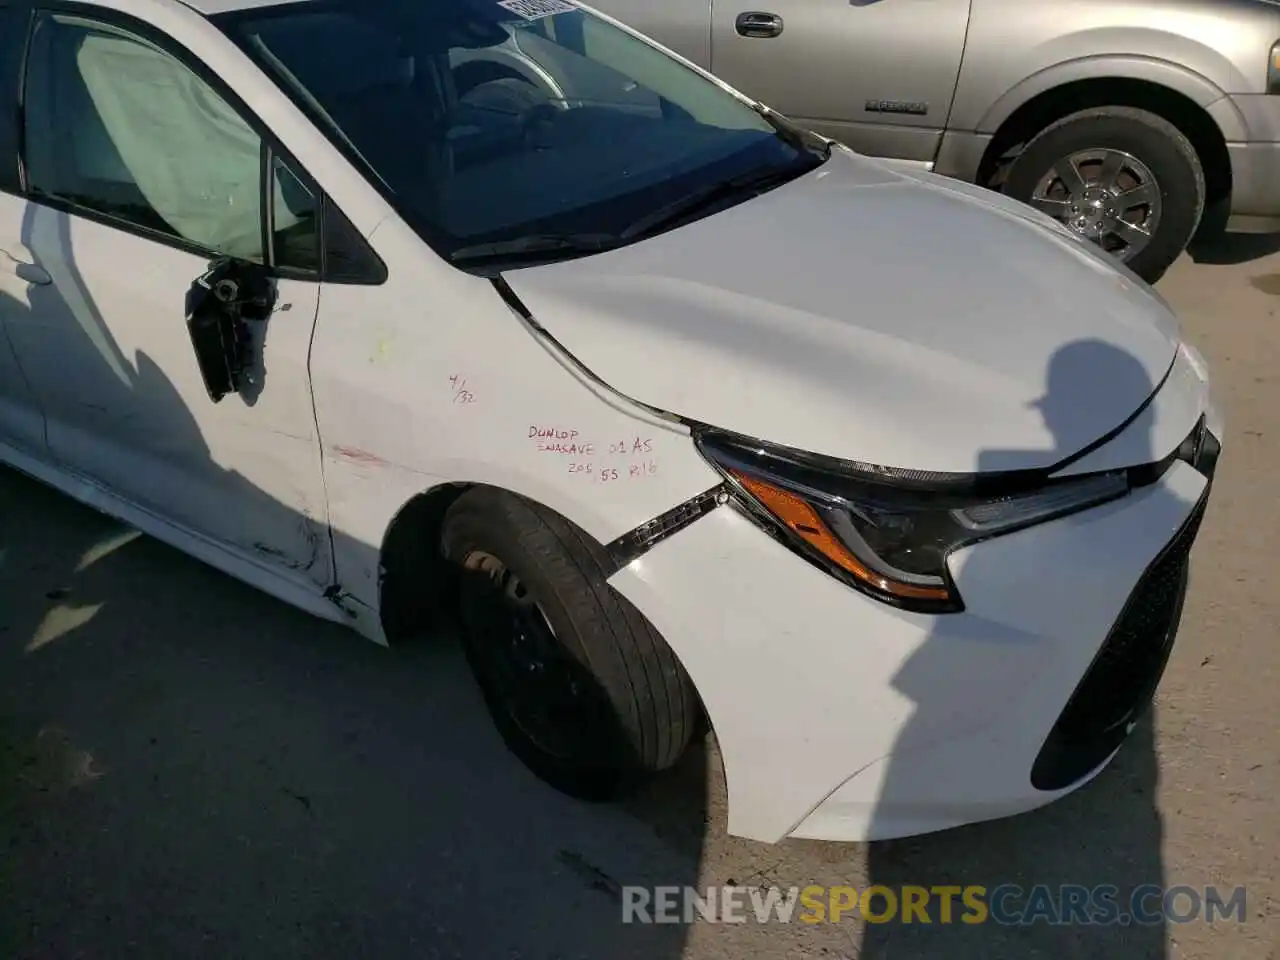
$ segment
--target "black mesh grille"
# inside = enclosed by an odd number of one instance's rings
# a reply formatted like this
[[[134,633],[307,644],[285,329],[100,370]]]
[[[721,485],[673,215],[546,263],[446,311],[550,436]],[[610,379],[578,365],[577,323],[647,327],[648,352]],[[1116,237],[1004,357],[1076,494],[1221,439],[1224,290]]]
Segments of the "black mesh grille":
[[[1187,586],[1189,554],[1203,517],[1207,499],[1203,497],[1184,525],[1138,583],[1091,666],[1073,694],[1042,747],[1031,774],[1032,785],[1039,790],[1060,790],[1086,776],[1107,758],[1127,736],[1130,723],[1146,709],[1165,669],[1177,629]]]

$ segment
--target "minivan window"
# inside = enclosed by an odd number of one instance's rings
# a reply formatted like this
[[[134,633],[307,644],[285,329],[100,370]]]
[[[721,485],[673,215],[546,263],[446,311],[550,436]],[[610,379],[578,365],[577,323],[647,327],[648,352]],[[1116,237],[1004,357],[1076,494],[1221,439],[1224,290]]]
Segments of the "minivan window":
[[[413,228],[443,256],[464,260],[470,251],[553,258],[580,255],[674,225],[681,217],[661,214],[668,207],[687,218],[801,175],[822,162],[825,149],[649,44],[563,0],[311,0],[247,9],[213,19],[359,165]]]

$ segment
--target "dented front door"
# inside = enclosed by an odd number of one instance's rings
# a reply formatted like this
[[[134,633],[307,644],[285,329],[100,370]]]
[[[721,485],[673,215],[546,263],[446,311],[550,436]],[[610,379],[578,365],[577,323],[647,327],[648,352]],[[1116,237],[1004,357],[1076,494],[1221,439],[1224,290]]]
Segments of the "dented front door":
[[[307,355],[318,306],[318,283],[279,280],[276,310],[260,333],[256,384],[215,404],[209,400],[185,327],[183,307],[189,284],[208,267],[205,258],[32,202],[25,211],[27,248],[52,282],[31,288],[26,310],[6,314],[13,346],[46,414],[50,454],[65,466],[181,526],[327,585],[331,574],[319,447],[307,372]],[[0,195],[5,216],[23,201]]]
[[[49,456],[67,469],[172,523],[302,580],[330,584],[332,571],[320,457],[306,361],[320,297],[318,281],[279,280],[274,313],[256,330],[253,383],[214,404],[203,381],[186,324],[187,291],[218,254],[252,261],[316,250],[314,207],[305,190],[276,191],[282,167],[250,123],[222,88],[198,74],[184,48],[140,36],[106,9],[92,15],[37,10],[27,47],[23,143],[26,198],[0,194],[0,220],[46,282],[31,287],[22,311],[9,311],[5,319],[14,352],[46,415]]]

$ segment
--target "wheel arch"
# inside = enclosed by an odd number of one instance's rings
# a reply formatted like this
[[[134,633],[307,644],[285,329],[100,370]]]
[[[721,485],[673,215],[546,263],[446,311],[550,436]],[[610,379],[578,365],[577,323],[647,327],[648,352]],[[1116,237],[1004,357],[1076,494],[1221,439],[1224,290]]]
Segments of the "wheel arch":
[[[410,639],[421,625],[452,616],[450,569],[438,549],[444,521],[449,508],[458,498],[479,484],[464,482],[447,482],[439,484],[413,496],[394,514],[384,533],[379,550],[378,607],[383,630],[388,642],[393,644]]]
[[[596,544],[610,558],[615,571],[697,520],[723,502],[722,485],[699,493],[605,543],[562,511],[540,499],[500,484],[471,481],[445,481],[414,495],[401,505],[386,527],[378,553],[378,606],[383,632],[389,643],[406,639],[424,623],[453,616],[456,591],[455,573],[439,551],[446,515],[456,501],[471,490],[483,488],[514,495],[558,517]]]
[[[1030,78],[995,104],[983,122],[984,128],[993,132],[974,177],[978,183],[990,186],[998,182],[1002,161],[1015,149],[1054,122],[1077,111],[1104,106],[1120,106],[1148,110],[1174,125],[1186,136],[1195,149],[1205,175],[1207,206],[1227,200],[1232,190],[1231,164],[1226,144],[1241,131],[1225,130],[1206,107],[1222,99],[1221,93],[1206,80],[1170,64],[1169,70],[1159,71],[1163,78],[1179,81],[1172,85],[1145,77],[1126,75],[1099,77],[1095,73],[1074,79],[1053,70],[1036,77],[1054,76],[1046,87]]]
[[[494,484],[465,481],[443,482],[409,498],[394,515],[386,531],[379,552],[379,612],[387,643],[394,645],[413,639],[424,623],[452,623],[456,614],[457,573],[439,550],[446,517],[453,504],[467,492],[485,488],[518,496],[563,519],[583,536],[593,539],[603,551],[611,553],[629,534],[609,544],[602,543],[562,513],[525,495]],[[697,685],[677,649],[670,650],[690,679],[696,704],[694,739],[714,730]],[[660,522],[715,494],[713,490],[674,508],[654,522]],[[664,533],[664,537],[693,522],[707,511],[700,509],[694,514],[686,514]],[[719,776],[724,777],[722,759],[717,758]],[[422,590],[423,583],[430,584],[429,590]]]
[[[1225,90],[1211,79],[1183,65],[1162,59],[1140,55],[1101,54],[1067,59],[1039,69],[1020,80],[988,105],[972,128],[978,134],[992,134],[1027,103],[1049,92],[1083,82],[1111,83],[1129,81],[1142,82],[1178,93],[1204,110],[1226,96]],[[1244,139],[1246,135],[1243,119],[1237,116],[1223,133],[1227,140]]]

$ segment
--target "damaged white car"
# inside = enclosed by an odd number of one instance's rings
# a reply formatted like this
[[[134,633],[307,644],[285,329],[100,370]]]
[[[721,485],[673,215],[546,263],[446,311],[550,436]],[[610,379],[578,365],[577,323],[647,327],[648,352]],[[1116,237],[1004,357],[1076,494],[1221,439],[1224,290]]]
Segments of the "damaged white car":
[[[932,176],[898,174],[809,133],[609,19],[565,0],[99,0],[83,3],[0,0],[0,65],[10,109],[0,113],[0,459],[296,606],[385,642],[422,625],[431,598],[458,603],[469,660],[505,741],[542,779],[580,798],[613,798],[676,763],[705,719],[721,746],[732,833],[769,842],[792,836],[853,840],[914,834],[1033,809],[1081,785],[1109,761],[1151,697],[1172,646],[1222,432],[1204,364],[1150,288],[1043,216],[989,192]],[[547,81],[535,87],[512,76],[513,61]]]

